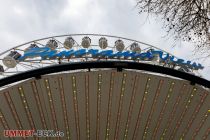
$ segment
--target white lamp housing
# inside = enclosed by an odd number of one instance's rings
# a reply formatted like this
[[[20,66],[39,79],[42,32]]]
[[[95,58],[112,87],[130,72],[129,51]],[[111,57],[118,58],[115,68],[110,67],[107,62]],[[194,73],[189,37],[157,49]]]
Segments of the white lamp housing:
[[[90,38],[86,36],[87,37],[82,38],[82,42],[81,45],[85,48],[86,48],[90,47],[91,41],[91,39]]]
[[[3,61],[3,64],[9,68],[13,68],[17,65],[17,61],[16,61],[20,56],[21,58],[21,54],[20,54],[16,51],[11,51],[9,55],[5,56],[2,61]]]
[[[131,51],[137,53],[141,53],[141,49],[138,43],[135,42],[131,44],[130,49]]]
[[[54,40],[49,40],[46,45],[48,47],[52,49],[53,50],[57,48],[58,47],[58,43]]]
[[[102,49],[104,49],[108,47],[108,43],[106,38],[102,37],[99,39],[99,47]]]
[[[123,41],[121,40],[117,40],[115,43],[115,44],[117,51],[119,51],[120,52],[124,50],[125,46]]]
[[[69,49],[70,49],[74,46],[75,42],[73,38],[71,37],[67,37],[64,42],[64,48]]]

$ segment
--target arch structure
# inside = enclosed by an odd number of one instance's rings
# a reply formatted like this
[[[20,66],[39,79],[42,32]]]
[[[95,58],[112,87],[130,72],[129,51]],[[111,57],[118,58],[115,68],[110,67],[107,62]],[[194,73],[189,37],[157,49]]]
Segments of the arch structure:
[[[0,70],[1,74],[0,78],[0,139],[26,139],[61,139],[65,140],[74,139],[111,139],[119,140],[123,139],[148,140],[164,139],[168,140],[187,139],[210,139],[210,81],[199,76],[196,72],[204,68],[201,64],[182,59],[175,56],[154,46],[138,41],[121,37],[107,35],[91,34],[71,34],[69,35],[54,36],[31,41],[12,48],[0,54]]]

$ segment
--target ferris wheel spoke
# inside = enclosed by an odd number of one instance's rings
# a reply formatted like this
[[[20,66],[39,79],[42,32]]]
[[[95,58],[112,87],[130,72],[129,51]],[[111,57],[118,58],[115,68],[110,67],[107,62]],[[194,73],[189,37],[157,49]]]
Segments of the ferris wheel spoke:
[[[33,42],[36,44],[38,44],[44,47],[45,45],[39,42],[35,41]]]
[[[13,49],[16,51],[20,51],[24,52],[24,50],[17,48]]]
[[[60,41],[55,38],[53,38],[53,39],[63,46],[64,44]]]
[[[28,69],[38,68],[40,67],[36,67],[36,66],[23,63],[19,63],[20,65]]]

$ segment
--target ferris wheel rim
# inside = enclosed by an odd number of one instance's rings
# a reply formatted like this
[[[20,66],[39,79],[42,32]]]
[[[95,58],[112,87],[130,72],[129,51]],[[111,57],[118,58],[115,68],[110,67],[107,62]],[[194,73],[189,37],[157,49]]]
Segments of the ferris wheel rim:
[[[83,34],[68,34],[58,35],[50,36],[46,37],[33,40],[29,41],[13,47],[6,50],[0,53],[0,56],[12,50],[15,50],[22,46],[32,43],[35,43],[36,42],[45,40],[55,38],[65,37],[72,36],[100,36],[114,38],[123,39],[129,41],[136,42],[147,46],[153,48],[160,50],[167,53],[171,55],[174,55],[166,51],[155,46],[148,43],[147,43],[137,40],[124,37],[116,36],[116,35],[100,34],[93,34],[85,33]],[[178,58],[177,56],[176,58]]]

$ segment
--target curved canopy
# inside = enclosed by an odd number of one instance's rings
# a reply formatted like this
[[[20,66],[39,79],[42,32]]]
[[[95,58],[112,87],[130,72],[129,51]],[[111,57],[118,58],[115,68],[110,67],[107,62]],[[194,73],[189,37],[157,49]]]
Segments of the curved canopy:
[[[66,135],[60,139],[149,139],[194,139],[209,139],[210,115],[210,97],[209,91],[198,85],[192,85],[187,81],[175,78],[152,74],[137,70],[126,70],[118,71],[115,69],[95,69],[91,70],[69,71],[45,75],[38,78],[31,78],[5,89],[0,92],[0,110],[1,120],[0,131],[8,129],[37,129],[59,130],[64,132]]]

